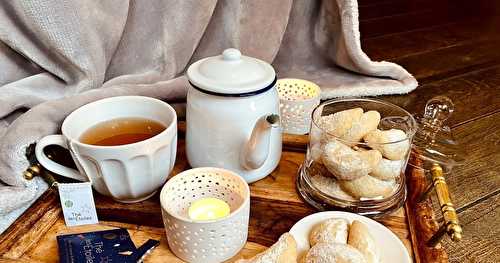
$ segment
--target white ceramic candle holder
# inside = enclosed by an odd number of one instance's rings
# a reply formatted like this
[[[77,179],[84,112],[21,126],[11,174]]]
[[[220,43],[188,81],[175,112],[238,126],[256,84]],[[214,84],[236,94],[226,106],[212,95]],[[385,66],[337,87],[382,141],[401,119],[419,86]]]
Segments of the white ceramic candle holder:
[[[231,258],[239,252],[246,243],[248,231],[250,204],[250,190],[244,179],[235,173],[224,169],[216,168],[195,168],[181,173],[171,178],[164,186],[160,195],[162,214],[169,246],[173,253],[184,261],[191,262],[221,262]],[[231,212],[228,216],[217,220],[205,221],[195,221],[189,218],[188,209],[195,200],[208,197],[217,198],[223,200],[230,206]]]
[[[313,110],[320,102],[320,97],[321,91],[319,86],[312,82],[300,79],[285,78],[277,80],[277,87],[280,98],[280,109],[283,132],[293,134],[305,134],[309,132],[311,121],[311,115]]]

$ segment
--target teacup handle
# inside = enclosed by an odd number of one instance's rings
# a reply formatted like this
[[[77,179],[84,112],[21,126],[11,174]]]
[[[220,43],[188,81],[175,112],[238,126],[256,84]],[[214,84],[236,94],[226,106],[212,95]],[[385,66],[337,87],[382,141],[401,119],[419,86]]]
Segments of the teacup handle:
[[[87,177],[81,174],[78,170],[67,167],[57,163],[53,161],[46,156],[44,152],[44,147],[51,145],[58,145],[67,149],[68,149],[68,146],[63,135],[48,135],[37,142],[35,149],[35,154],[38,161],[42,166],[50,171],[60,175],[66,177],[81,181],[88,181]]]

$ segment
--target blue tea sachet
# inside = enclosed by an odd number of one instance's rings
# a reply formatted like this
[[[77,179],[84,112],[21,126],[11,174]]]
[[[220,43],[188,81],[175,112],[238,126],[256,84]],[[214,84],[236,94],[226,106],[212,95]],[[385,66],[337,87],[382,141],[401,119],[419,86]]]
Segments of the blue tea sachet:
[[[159,241],[150,239],[137,249],[131,239],[127,230],[122,228],[117,229],[93,232],[57,236],[57,240],[58,244],[60,261],[62,263],[109,263],[113,262],[128,263],[142,262],[144,256],[155,247],[159,245]]]

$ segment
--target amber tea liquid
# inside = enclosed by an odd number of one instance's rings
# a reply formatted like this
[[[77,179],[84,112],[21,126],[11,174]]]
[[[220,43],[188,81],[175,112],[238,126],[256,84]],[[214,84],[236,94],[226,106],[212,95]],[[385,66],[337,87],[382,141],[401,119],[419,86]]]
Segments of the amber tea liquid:
[[[137,118],[119,118],[99,123],[88,129],[80,136],[80,140],[82,143],[100,146],[113,146],[129,144],[142,141],[150,138],[160,133],[166,129],[164,125],[156,121],[144,118]]]

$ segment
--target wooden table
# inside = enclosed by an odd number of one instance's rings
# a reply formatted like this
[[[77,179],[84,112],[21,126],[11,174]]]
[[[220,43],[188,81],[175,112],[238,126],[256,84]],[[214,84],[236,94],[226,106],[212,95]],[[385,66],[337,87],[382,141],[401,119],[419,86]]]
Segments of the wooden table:
[[[500,171],[500,36],[498,35],[500,7],[498,1],[454,1],[440,0],[436,1],[424,0],[419,1],[405,0],[398,1],[386,0],[359,0],[360,10],[360,26],[363,39],[362,44],[364,50],[373,60],[386,60],[398,63],[404,67],[418,79],[420,85],[417,90],[407,95],[382,97],[386,100],[401,106],[413,113],[420,114],[427,100],[436,95],[444,95],[450,97],[455,103],[455,112],[449,122],[457,141],[462,144],[467,154],[467,162],[461,167],[457,168],[451,176],[446,178],[464,230],[463,241],[455,243],[445,238],[442,244],[447,251],[451,262],[500,262]],[[435,207],[436,215],[440,215],[439,210]]]
[[[409,0],[359,0],[362,41],[363,48],[372,59],[393,61],[400,64],[414,74],[420,84],[417,90],[407,95],[380,97],[401,106],[416,114],[421,114],[426,101],[436,95],[446,95],[454,101],[456,108],[454,115],[449,121],[457,141],[463,145],[468,157],[465,165],[456,169],[447,179],[464,231],[462,242],[454,243],[445,238],[441,244],[447,251],[451,262],[500,262],[500,229],[496,225],[500,220],[500,128],[500,36],[498,32],[498,19],[495,15],[499,5],[486,5],[487,1]],[[26,222],[17,231],[29,231],[18,240],[10,241],[23,244],[9,251],[8,257],[46,262],[55,262],[55,234],[74,232],[118,226],[129,228],[135,242],[141,243],[148,237],[162,239],[161,218],[157,216],[159,207],[154,201],[131,205],[126,211],[116,203],[102,197],[96,197],[102,225],[67,230],[62,223],[56,195],[47,192],[37,208],[30,210],[36,223],[47,222],[52,224],[37,224],[33,228],[34,222]],[[273,242],[278,234],[285,231],[302,215],[311,213],[312,209],[303,205],[294,190],[293,177],[303,157],[303,153],[290,151],[283,155],[282,162],[288,163],[264,180],[256,183],[252,186],[253,207],[261,207],[252,214],[251,241],[242,253],[249,255],[254,254]],[[383,221],[410,247],[409,235],[402,210]],[[159,248],[154,253],[168,257],[166,249]],[[265,200],[271,194],[277,201],[270,203]],[[181,162],[176,168],[176,173],[185,168]],[[128,223],[117,223],[124,216],[128,218]],[[0,251],[7,246],[9,242],[1,242]],[[15,260],[0,259],[0,262],[19,262]],[[46,233],[39,240],[36,234]],[[441,214],[435,206],[436,216]],[[272,220],[259,220],[259,218],[272,218]]]

